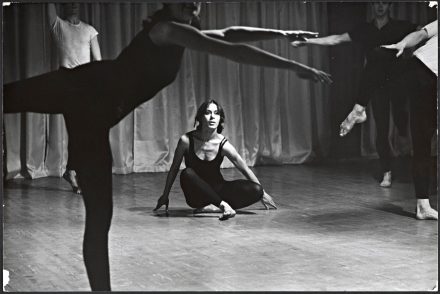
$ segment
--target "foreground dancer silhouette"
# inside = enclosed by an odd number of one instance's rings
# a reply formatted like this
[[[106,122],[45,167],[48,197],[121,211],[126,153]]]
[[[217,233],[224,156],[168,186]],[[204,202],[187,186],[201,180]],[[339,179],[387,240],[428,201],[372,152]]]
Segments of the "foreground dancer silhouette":
[[[217,55],[241,63],[292,70],[300,77],[326,83],[331,83],[330,76],[326,73],[294,61],[283,58],[249,45],[234,42],[238,42],[285,38],[289,41],[299,38],[315,36],[317,34],[300,31],[288,31],[241,27],[234,27],[221,30],[202,31],[197,28],[197,21],[200,10],[200,3],[174,3],[167,4],[144,23],[144,27],[115,60],[96,61],[70,69],[62,69],[35,77],[5,85],[4,90],[4,109],[5,113],[18,112],[60,113],[64,115],[69,138],[80,143],[73,146],[75,152],[81,155],[76,167],[81,185],[85,207],[86,215],[83,251],[85,265],[92,290],[111,290],[110,283],[108,248],[108,236],[112,215],[112,162],[109,141],[109,130],[136,107],[152,98],[159,91],[174,81],[179,70],[183,53],[185,48]]]

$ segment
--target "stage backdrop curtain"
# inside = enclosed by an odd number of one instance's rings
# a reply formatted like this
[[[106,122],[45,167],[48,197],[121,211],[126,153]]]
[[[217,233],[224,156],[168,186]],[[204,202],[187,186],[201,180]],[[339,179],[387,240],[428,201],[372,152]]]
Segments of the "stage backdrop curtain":
[[[238,64],[221,58],[197,52],[186,50],[180,72],[175,82],[162,91],[154,98],[136,109],[111,130],[110,139],[112,151],[114,173],[123,174],[134,172],[168,171],[180,135],[193,129],[194,117],[198,106],[206,99],[214,99],[223,105],[226,113],[225,135],[236,148],[250,166],[258,164],[298,164],[327,155],[330,143],[329,114],[329,87],[300,79],[292,72]],[[35,178],[47,176],[61,176],[65,169],[67,158],[67,136],[62,115],[24,114],[8,114],[4,116],[7,157],[8,178],[21,175]],[[4,82],[10,82],[58,69],[57,55],[50,33],[44,4],[13,4],[4,8]],[[211,3],[202,5],[202,29],[213,29],[234,25],[255,26],[283,29],[304,29],[318,31],[324,36],[327,32],[327,15],[325,3],[282,2]],[[98,29],[103,59],[114,59],[141,28],[141,22],[162,5],[155,3],[81,3],[81,19]],[[286,40],[255,42],[259,47],[279,55],[328,71],[328,55],[325,50],[312,47],[293,49]],[[226,159],[222,167],[233,166]],[[57,10],[62,11],[61,6],[57,4]]]

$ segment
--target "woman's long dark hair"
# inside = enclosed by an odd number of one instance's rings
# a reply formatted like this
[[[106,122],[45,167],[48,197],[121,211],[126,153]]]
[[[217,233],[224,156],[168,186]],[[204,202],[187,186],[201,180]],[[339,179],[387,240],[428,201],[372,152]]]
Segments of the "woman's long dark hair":
[[[194,127],[195,126],[197,125],[196,129],[200,131],[202,124],[202,117],[205,115],[206,111],[210,104],[214,104],[216,105],[218,110],[218,114],[220,115],[220,119],[219,124],[217,128],[217,132],[220,134],[223,131],[224,127],[223,125],[225,121],[225,114],[223,109],[216,100],[209,100],[201,104],[197,111],[194,123]]]

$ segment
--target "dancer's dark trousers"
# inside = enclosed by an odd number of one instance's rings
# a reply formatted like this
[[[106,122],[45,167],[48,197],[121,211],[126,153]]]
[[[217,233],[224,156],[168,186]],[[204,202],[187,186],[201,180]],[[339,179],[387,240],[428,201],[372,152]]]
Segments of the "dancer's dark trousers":
[[[193,208],[201,208],[210,204],[217,206],[223,201],[227,202],[233,209],[238,209],[246,207],[255,203],[262,199],[263,191],[261,185],[248,180],[243,180],[225,181],[214,186],[209,184],[204,180],[191,168],[187,168],[181,172],[180,179],[181,186],[185,196],[188,205]]]
[[[393,114],[393,121],[399,131],[399,135],[406,136],[407,132],[409,114],[406,109],[408,97],[407,93],[403,90],[404,86],[402,78],[400,78],[402,69],[407,65],[406,62],[399,62],[397,66],[384,77],[384,81],[377,81],[372,73],[364,73],[360,82],[359,94],[356,103],[366,107],[371,100],[376,129],[376,149],[379,156],[382,172],[391,171],[392,155],[389,138],[390,109]]]
[[[411,99],[410,102],[410,123],[412,140],[413,154],[412,171],[416,197],[419,199],[425,199],[429,198],[430,181],[430,174],[433,158],[431,155],[431,141],[437,127],[437,76],[417,58],[413,57],[410,61],[407,71],[408,75],[406,79],[407,83],[410,88]]]

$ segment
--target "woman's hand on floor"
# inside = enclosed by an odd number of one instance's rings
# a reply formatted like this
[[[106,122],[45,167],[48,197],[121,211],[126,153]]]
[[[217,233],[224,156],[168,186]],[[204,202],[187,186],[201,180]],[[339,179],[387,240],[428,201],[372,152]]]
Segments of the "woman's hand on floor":
[[[157,211],[158,209],[164,205],[165,205],[165,210],[167,214],[168,212],[169,200],[168,196],[162,195],[160,195],[162,196],[158,199],[157,204],[154,210],[152,211]]]
[[[277,209],[276,205],[273,199],[270,195],[265,192],[264,193],[261,201],[265,208],[269,210],[271,208]]]

